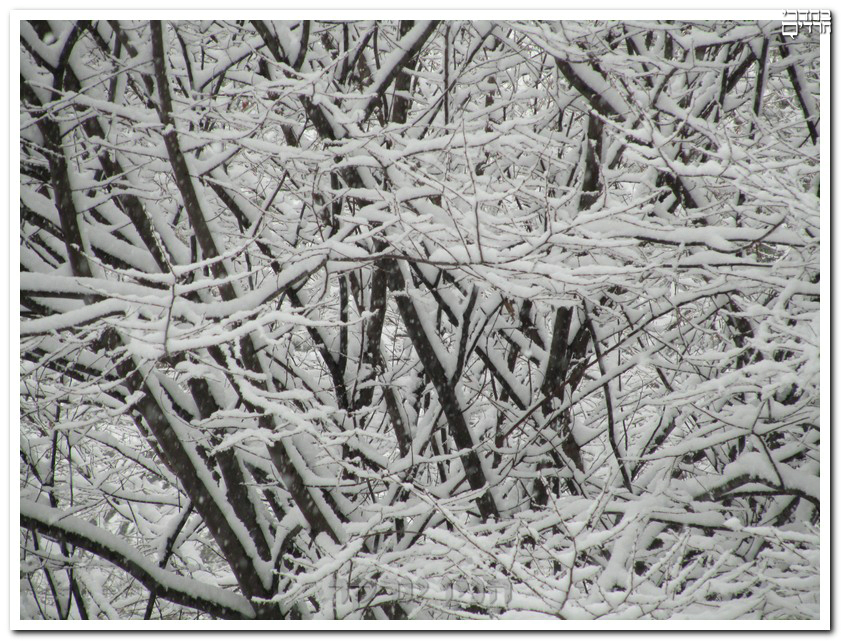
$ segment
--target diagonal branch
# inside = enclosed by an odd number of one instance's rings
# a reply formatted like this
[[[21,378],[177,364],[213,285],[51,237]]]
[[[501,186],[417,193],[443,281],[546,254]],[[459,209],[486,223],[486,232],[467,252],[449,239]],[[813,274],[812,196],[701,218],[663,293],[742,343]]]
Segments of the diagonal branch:
[[[397,305],[408,334],[426,372],[434,386],[455,442],[461,452],[461,459],[469,484],[473,490],[486,490],[476,501],[483,518],[496,517],[499,513],[476,450],[476,443],[465,418],[453,385],[437,355],[413,302],[404,291],[396,296]],[[397,265],[393,264],[390,270],[390,288],[395,291],[404,290],[405,283]]]
[[[608,426],[607,430],[610,444],[623,478],[624,485],[629,492],[633,493],[630,478],[624,464],[624,460],[619,450],[615,435],[614,417],[611,396],[609,386],[609,380],[606,376],[606,371],[598,338],[585,301],[584,305],[585,321],[589,330],[601,375],[604,379],[603,387],[607,414]]]

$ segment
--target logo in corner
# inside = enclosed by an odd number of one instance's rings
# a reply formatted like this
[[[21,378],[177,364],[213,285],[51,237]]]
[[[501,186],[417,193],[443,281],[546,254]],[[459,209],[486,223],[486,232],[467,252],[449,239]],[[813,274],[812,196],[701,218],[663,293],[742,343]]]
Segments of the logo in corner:
[[[791,37],[792,39],[799,35],[801,29],[808,28],[810,34],[816,29],[818,34],[831,33],[831,14],[829,10],[787,10],[783,12],[785,17],[782,22],[782,35]]]

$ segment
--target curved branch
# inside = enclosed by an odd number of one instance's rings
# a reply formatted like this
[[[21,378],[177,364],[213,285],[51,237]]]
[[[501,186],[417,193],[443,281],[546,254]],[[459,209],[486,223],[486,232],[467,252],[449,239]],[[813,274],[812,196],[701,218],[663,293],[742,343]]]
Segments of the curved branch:
[[[157,596],[175,603],[198,609],[218,618],[246,619],[254,618],[255,612],[247,599],[235,593],[195,580],[167,572],[143,557],[141,553],[113,534],[73,516],[66,516],[64,512],[26,499],[21,499],[20,510],[20,526],[40,532],[57,540],[63,540],[82,548],[126,571]]]

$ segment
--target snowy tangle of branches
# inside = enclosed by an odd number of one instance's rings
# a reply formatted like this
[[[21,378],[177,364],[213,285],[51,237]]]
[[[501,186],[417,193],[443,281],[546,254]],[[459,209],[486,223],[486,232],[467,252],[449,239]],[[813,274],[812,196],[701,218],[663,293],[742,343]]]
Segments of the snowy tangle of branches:
[[[20,32],[20,307],[21,315],[20,544],[21,618],[814,618],[819,617],[819,144],[818,43],[815,37],[782,38],[778,24],[749,22],[252,22],[23,21]]]

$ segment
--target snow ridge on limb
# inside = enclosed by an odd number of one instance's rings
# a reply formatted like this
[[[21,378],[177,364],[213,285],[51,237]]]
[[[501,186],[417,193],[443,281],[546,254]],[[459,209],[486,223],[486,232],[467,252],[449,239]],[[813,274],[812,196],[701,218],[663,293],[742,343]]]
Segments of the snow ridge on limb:
[[[21,525],[68,542],[97,555],[126,571],[162,598],[224,618],[252,618],[255,612],[247,599],[230,591],[217,588],[202,582],[168,572],[151,562],[129,544],[109,532],[73,516],[68,516],[64,511],[27,500],[21,499]]]

